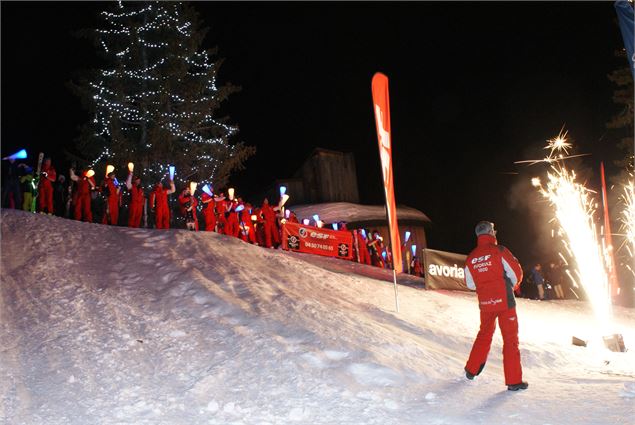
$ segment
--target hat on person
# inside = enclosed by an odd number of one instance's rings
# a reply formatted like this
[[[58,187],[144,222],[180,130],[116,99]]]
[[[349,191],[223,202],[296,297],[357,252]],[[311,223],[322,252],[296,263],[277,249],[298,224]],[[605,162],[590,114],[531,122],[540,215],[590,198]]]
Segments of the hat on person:
[[[494,229],[494,223],[487,221],[481,221],[476,225],[475,230],[475,232],[477,236],[487,234],[494,236],[495,236],[496,232]]]

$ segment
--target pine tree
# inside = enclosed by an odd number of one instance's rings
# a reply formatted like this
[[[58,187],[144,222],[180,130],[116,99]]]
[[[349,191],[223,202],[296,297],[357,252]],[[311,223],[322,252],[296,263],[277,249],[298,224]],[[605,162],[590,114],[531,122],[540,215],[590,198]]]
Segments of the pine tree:
[[[222,186],[226,183],[231,172],[243,168],[244,161],[255,153],[255,148],[239,143],[231,144],[229,140],[236,136],[238,127],[228,124],[228,117],[219,117],[223,101],[240,89],[230,84],[220,85],[217,77],[222,60],[212,61],[217,51],[201,49],[205,33],[197,14],[191,6],[170,2],[136,3],[121,2],[110,11],[101,12],[104,27],[91,32],[95,42],[105,62],[105,67],[95,71],[76,88],[95,117],[84,130],[80,139],[80,151],[93,157],[90,166],[105,169],[105,163],[114,165],[119,170],[124,170],[128,162],[135,162],[135,173],[142,175],[144,184],[153,184],[167,175],[168,165],[176,165],[178,180],[203,181]]]

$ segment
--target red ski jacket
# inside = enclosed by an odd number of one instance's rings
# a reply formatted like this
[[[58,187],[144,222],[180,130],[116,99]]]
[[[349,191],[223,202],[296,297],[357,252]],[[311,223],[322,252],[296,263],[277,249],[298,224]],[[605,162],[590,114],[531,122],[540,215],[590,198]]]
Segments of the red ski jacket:
[[[476,289],[481,311],[488,312],[503,311],[515,307],[514,289],[522,280],[522,268],[518,261],[506,247],[497,244],[496,237],[487,234],[478,236],[477,247],[467,256],[465,270],[465,280],[469,289]]]

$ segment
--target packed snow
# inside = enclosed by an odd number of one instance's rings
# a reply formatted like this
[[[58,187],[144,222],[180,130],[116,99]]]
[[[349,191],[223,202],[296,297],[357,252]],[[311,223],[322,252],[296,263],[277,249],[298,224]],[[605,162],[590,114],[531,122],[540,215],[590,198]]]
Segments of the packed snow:
[[[529,390],[508,392],[503,380],[500,333],[496,334],[487,367],[474,381],[465,380],[463,368],[479,323],[478,306],[473,292],[426,291],[414,280],[398,287],[400,311],[396,313],[393,284],[368,266],[257,247],[216,233],[122,228],[77,222],[50,216],[3,210],[1,217],[2,243],[0,301],[0,424],[398,424],[632,424],[635,412],[635,311],[616,306],[614,330],[623,335],[628,352],[608,352],[593,334],[594,319],[586,302],[518,300],[522,362]],[[588,348],[571,345],[572,335],[589,341]]]

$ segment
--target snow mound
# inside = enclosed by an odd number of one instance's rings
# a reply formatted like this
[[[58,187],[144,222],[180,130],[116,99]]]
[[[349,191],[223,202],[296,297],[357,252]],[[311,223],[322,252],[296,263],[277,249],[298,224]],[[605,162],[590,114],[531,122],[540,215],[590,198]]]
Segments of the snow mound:
[[[256,247],[215,233],[134,229],[88,224],[54,217],[2,210],[2,269],[0,291],[0,424],[286,424],[472,424],[545,423],[608,424],[632,421],[635,367],[634,352],[612,353],[595,344],[590,331],[594,324],[587,304],[576,302],[518,301],[521,348],[525,377],[531,383],[528,390],[517,394],[505,391],[501,361],[501,338],[496,334],[486,369],[475,381],[465,381],[462,369],[478,326],[478,308],[473,293],[423,290],[408,286],[399,286],[400,313],[395,313],[393,284],[325,266],[325,259]],[[616,308],[615,331],[623,334],[627,348],[635,344],[634,311]],[[590,341],[588,348],[571,346],[572,334]]]

